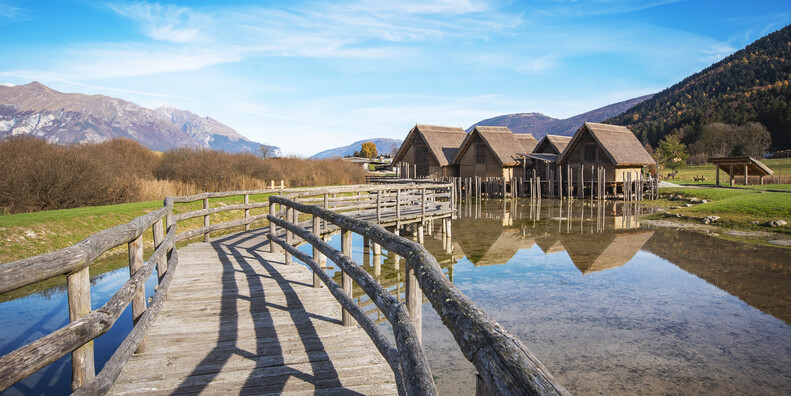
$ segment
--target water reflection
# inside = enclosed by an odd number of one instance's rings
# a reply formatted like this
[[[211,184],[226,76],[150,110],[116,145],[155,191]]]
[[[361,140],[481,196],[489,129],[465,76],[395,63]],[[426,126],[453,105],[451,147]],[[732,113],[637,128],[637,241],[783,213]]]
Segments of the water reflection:
[[[544,200],[539,206],[526,201],[488,201],[461,204],[458,218],[453,220],[451,239],[444,238],[437,223],[424,238],[424,246],[437,257],[447,275],[461,291],[526,343],[548,368],[573,394],[791,394],[791,300],[791,271],[788,267],[788,249],[737,244],[701,234],[665,229],[650,229],[639,223],[639,216],[651,210],[634,204]],[[439,390],[445,394],[474,394],[474,368],[462,357],[454,340],[429,304],[423,305],[423,341]],[[403,299],[403,262],[396,268],[395,259],[383,251],[383,263],[377,272],[369,260],[364,263],[399,299]],[[381,318],[371,303],[367,303],[373,318]]]

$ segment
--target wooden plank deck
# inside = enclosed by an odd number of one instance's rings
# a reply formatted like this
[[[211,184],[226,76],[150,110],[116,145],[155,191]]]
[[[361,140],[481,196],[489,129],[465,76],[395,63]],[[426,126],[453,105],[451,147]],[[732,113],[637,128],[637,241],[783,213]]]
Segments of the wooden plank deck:
[[[341,308],[325,287],[313,289],[311,272],[303,265],[284,265],[282,254],[270,254],[263,229],[224,236],[210,243],[195,243],[179,249],[179,264],[167,301],[148,334],[149,350],[131,357],[109,394],[219,394],[397,394],[392,371],[363,330],[357,327],[343,327],[340,320]]]

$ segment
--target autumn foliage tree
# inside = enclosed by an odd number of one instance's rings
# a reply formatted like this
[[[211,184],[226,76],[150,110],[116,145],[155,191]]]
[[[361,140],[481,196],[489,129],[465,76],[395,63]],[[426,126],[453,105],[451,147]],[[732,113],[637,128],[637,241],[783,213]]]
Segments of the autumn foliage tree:
[[[372,142],[364,142],[366,143],[362,143],[360,154],[361,157],[370,158],[375,158],[378,154],[376,144]]]
[[[659,143],[657,150],[655,152],[655,158],[659,164],[660,164],[675,171],[679,167],[685,164],[688,157],[685,144],[681,143],[679,139],[676,135],[666,135]]]

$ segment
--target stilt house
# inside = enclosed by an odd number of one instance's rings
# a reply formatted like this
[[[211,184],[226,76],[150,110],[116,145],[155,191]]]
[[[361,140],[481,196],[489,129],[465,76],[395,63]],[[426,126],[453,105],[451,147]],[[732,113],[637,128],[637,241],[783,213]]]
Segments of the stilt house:
[[[537,175],[544,180],[549,180],[551,172],[554,172],[556,168],[556,162],[558,158],[572,138],[568,136],[552,135],[546,135],[539,141],[532,152],[528,154],[528,160],[527,167],[536,171]],[[525,177],[530,177],[526,173]]]
[[[543,153],[560,155],[564,150],[571,140],[573,138],[569,136],[551,135],[546,135],[537,144],[535,148],[532,152],[535,153]]]
[[[619,185],[627,179],[637,180],[644,166],[656,164],[653,159],[633,133],[625,127],[613,125],[586,122],[574,135],[566,148],[557,160],[557,165],[563,169],[567,166],[571,167],[573,179],[578,180],[581,170],[585,178],[590,178],[594,168],[602,166],[605,170],[605,181],[611,185]]]
[[[459,166],[459,177],[502,177],[509,179],[515,176],[520,176],[522,171],[522,157],[526,151],[523,143],[529,147],[535,139],[524,135],[515,135],[507,127],[485,126],[476,126],[465,138],[455,157],[453,164]]]
[[[415,170],[410,173],[410,177],[451,177],[458,176],[457,167],[451,165],[459,148],[467,135],[463,128],[426,125],[415,125],[410,131],[392,161],[393,165],[408,164]]]

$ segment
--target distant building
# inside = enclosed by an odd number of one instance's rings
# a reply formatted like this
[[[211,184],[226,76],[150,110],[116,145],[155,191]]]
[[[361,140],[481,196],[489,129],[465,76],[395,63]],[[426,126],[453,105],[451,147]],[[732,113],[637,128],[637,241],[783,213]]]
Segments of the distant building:
[[[532,135],[515,135],[508,127],[485,126],[476,126],[465,138],[455,157],[453,164],[459,166],[459,177],[499,177],[510,178],[522,175],[522,159],[528,149],[535,146],[536,140]]]
[[[534,153],[543,153],[559,155],[561,154],[569,143],[573,137],[568,136],[552,135],[546,135],[539,141],[535,147],[531,152]]]
[[[417,125],[412,128],[392,160],[392,164],[397,165],[408,164],[413,170],[409,172],[409,177],[447,177],[458,176],[457,167],[452,166],[453,160],[459,148],[467,135],[463,128],[426,125]],[[407,175],[402,172],[402,177]]]
[[[579,178],[580,166],[582,166],[583,175],[588,178],[595,167],[603,167],[606,173],[605,182],[622,182],[628,178],[627,174],[631,174],[631,180],[637,180],[644,166],[654,165],[655,161],[636,137],[630,130],[622,126],[586,122],[575,134],[562,153],[557,159],[558,166],[563,167],[567,165],[571,166],[572,176],[575,180]]]

